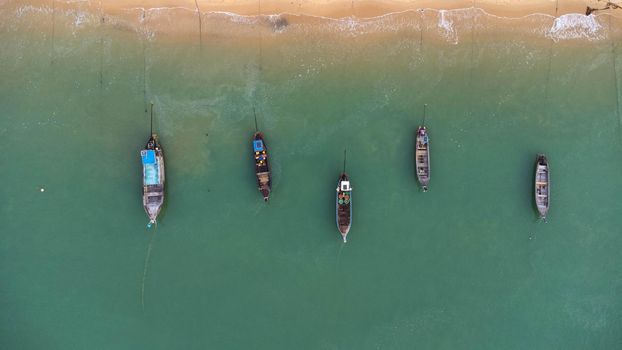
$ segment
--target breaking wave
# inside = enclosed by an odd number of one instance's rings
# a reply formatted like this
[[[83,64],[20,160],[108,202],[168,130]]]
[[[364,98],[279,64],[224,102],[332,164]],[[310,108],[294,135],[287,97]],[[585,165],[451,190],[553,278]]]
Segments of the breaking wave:
[[[554,23],[546,35],[548,37],[555,41],[574,39],[601,40],[606,38],[607,34],[605,29],[599,22],[597,17],[593,15],[588,16],[580,14],[566,14],[554,19]]]
[[[199,22],[199,15],[210,33],[231,36],[255,36],[259,30],[271,35],[306,33],[333,34],[345,36],[358,36],[374,34],[423,31],[437,39],[452,44],[458,44],[463,36],[484,35],[495,30],[500,25],[505,32],[510,31],[558,41],[578,39],[592,41],[604,40],[610,37],[609,28],[601,23],[605,15],[566,14],[556,18],[547,14],[537,13],[515,18],[497,16],[475,7],[448,10],[422,9],[388,13],[377,17],[361,18],[352,16],[339,18],[334,18],[286,13],[267,15],[240,15],[235,13],[219,11],[199,12],[195,9],[180,7],[160,7],[151,9],[139,8],[125,9],[127,15],[122,18],[107,17],[110,22],[123,23],[144,35],[147,26],[154,26],[153,30],[148,30],[151,38],[159,33],[176,32],[178,26],[186,25],[185,32],[198,31],[198,27],[189,27],[194,21]],[[57,21],[64,19],[68,25],[72,25],[76,28],[100,24],[99,16],[83,10],[60,10],[57,7],[55,15]],[[26,5],[13,10],[11,21],[21,21],[30,16],[50,16],[53,12],[52,8]],[[177,21],[181,17],[186,21]]]

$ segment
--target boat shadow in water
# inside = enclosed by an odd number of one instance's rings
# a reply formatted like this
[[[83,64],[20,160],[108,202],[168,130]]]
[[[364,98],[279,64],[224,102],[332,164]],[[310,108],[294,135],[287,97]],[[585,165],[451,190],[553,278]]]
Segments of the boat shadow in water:
[[[337,239],[341,242],[342,240],[341,236],[335,235],[335,175],[333,171],[328,171],[322,174],[322,180],[323,188],[328,189],[321,192],[321,197],[318,199],[322,201],[317,204],[323,208],[320,214],[326,219],[321,221],[321,226],[318,226],[322,233],[323,238],[329,238],[330,240]]]

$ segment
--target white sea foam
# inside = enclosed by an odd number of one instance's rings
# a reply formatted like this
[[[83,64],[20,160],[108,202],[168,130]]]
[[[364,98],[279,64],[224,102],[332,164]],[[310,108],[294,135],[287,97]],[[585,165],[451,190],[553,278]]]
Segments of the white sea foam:
[[[87,23],[88,23],[91,18],[92,17],[90,13],[85,12],[81,11],[76,11],[70,14],[74,19],[73,23],[74,27],[79,27]]]
[[[555,41],[573,39],[601,40],[606,37],[604,28],[598,21],[597,17],[592,15],[588,16],[581,14],[567,14],[556,18],[553,25],[547,33],[546,36]]]
[[[150,13],[151,12],[159,13],[164,11],[177,10],[184,10],[190,12],[196,12],[196,9],[192,9],[184,7],[154,7],[150,8],[138,7],[134,7],[136,8],[131,8],[128,10],[139,10]]]
[[[27,14],[36,13],[43,13],[45,14],[52,13],[52,9],[48,7],[37,7],[30,5],[26,5],[16,9],[15,13],[15,17],[19,18]]]
[[[458,42],[458,36],[456,31],[454,28],[454,24],[452,18],[448,15],[447,10],[440,10],[438,16],[438,23],[437,25],[441,32],[444,37],[455,44],[459,43]]]
[[[242,15],[230,12],[220,11],[211,11],[207,14],[213,15],[217,17],[225,18],[229,20],[233,23],[244,24],[256,24],[259,16],[250,16]]]
[[[520,17],[504,17],[491,14],[479,8],[472,7],[459,9],[443,10],[426,8],[387,13],[379,16],[364,18],[352,16],[338,18],[284,13],[265,15],[244,15],[223,11],[209,11],[200,13],[207,20],[223,20],[233,24],[248,26],[263,24],[271,26],[273,34],[281,34],[296,28],[305,31],[312,26],[321,32],[334,33],[350,36],[366,35],[372,33],[388,33],[406,30],[421,30],[434,31],[448,43],[458,44],[466,29],[471,35],[473,26],[477,29],[485,28],[488,19],[498,19],[504,21],[513,21],[530,18],[537,22],[541,17],[542,25],[532,30],[533,35],[542,35],[555,41],[576,39],[599,40],[605,39],[608,33],[599,20],[603,15],[566,14],[554,19],[552,26],[547,29],[549,21],[555,17],[546,14],[536,13]],[[170,11],[183,10],[196,13],[196,8],[174,6],[150,8],[137,7],[124,9],[130,12],[139,11],[139,22],[143,24],[153,18],[165,15]],[[98,16],[90,16],[86,11],[71,10],[57,11],[56,15],[72,17],[73,26],[77,28],[101,22]],[[52,14],[52,7],[25,5],[15,10],[15,18],[20,18],[29,14]],[[303,21],[287,21],[298,17],[318,18],[321,22],[313,21],[311,25]],[[153,34],[144,33],[149,39],[153,39]],[[85,0],[68,0],[68,2],[85,2]],[[108,20],[114,21],[114,17]]]

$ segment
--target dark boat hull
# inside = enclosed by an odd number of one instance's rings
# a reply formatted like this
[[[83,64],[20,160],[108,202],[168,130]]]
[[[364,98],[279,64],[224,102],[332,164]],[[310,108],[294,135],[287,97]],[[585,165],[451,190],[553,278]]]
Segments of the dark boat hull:
[[[541,154],[537,156],[535,175],[535,184],[534,197],[535,203],[541,218],[545,219],[549,209],[550,197],[550,172],[548,160],[545,155]]]
[[[257,180],[258,190],[263,194],[264,201],[268,201],[271,191],[271,175],[270,170],[268,149],[262,134],[261,132],[256,132],[253,136],[253,154],[255,165],[255,171]]]
[[[155,223],[163,205],[165,196],[164,186],[165,184],[165,173],[164,156],[163,151],[157,139],[157,135],[153,134],[150,138],[144,150],[140,151],[143,162],[143,205],[146,213],[149,218],[151,224]]]
[[[429,145],[429,141],[427,131],[425,127],[419,127],[417,131],[416,137],[415,154],[415,161],[416,175],[419,182],[424,192],[427,191],[429,183],[430,177],[430,164]]]
[[[351,227],[352,217],[352,189],[349,183],[349,177],[346,173],[342,173],[339,178],[338,182],[336,200],[336,221],[338,229],[343,238],[343,242],[347,241],[346,237]],[[347,181],[347,187],[343,186]]]

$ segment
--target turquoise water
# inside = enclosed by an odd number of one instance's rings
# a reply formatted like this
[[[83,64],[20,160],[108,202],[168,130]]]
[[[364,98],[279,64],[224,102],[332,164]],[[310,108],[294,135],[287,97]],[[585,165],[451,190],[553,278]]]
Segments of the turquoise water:
[[[508,21],[476,11],[405,13],[367,21],[356,20],[299,22],[291,16],[289,26],[272,31],[272,21],[204,13],[202,36],[174,40],[160,31],[177,13],[150,13],[138,28],[115,18],[80,17],[82,12],[39,12],[6,5],[0,15],[0,180],[0,344],[6,349],[242,349],[408,349],[412,348],[471,349],[612,349],[621,346],[620,235],[622,152],[619,108],[622,64],[619,19],[566,17],[570,24],[543,15]],[[149,117],[145,106],[154,101],[156,126],[167,158],[167,200],[156,229],[149,230],[142,206],[139,151],[149,136]],[[255,187],[250,139],[254,130],[253,106],[272,155],[273,194],[266,205]],[[354,190],[354,221],[345,246],[335,226],[334,197],[344,149],[348,148],[348,169]],[[427,121],[431,142],[431,191],[422,194],[414,179],[413,134],[421,121],[423,104],[429,105]],[[539,222],[532,201],[535,154],[547,153],[552,167],[552,197],[548,223]],[[140,12],[129,12],[127,18],[140,19]]]

